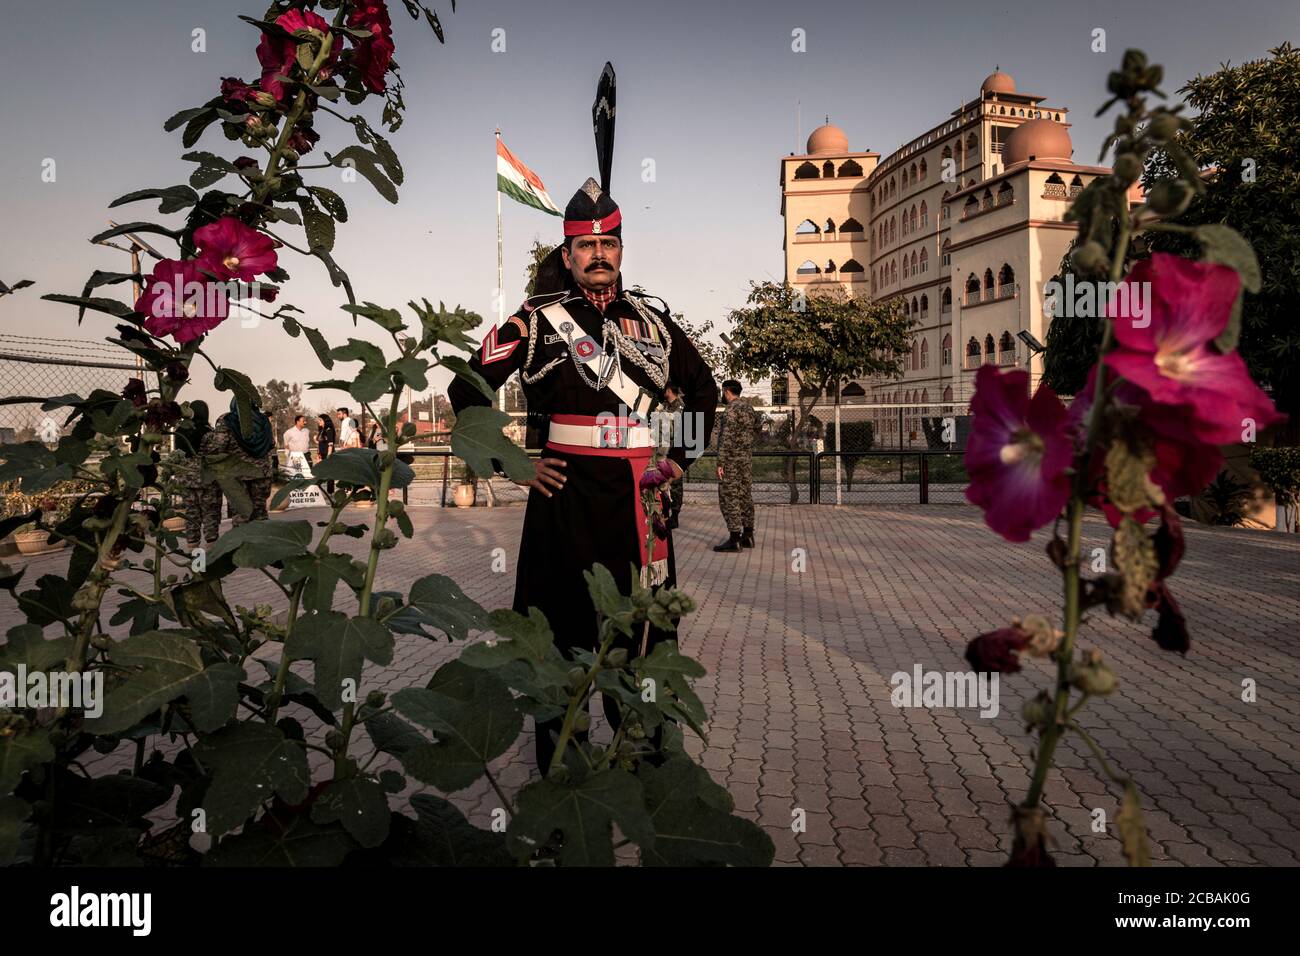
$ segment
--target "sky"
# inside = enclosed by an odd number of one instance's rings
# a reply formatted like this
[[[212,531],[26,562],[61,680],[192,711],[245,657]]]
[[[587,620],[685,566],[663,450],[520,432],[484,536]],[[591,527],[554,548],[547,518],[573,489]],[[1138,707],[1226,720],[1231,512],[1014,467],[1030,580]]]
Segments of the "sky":
[[[390,205],[362,178],[346,184],[334,168],[306,174],[344,196],[351,218],[339,227],[334,256],[350,275],[358,298],[397,308],[418,297],[465,307],[495,321],[496,249],[494,130],[542,180],[559,207],[596,168],[590,114],[598,74],[608,58],[618,73],[618,118],[611,191],[624,213],[624,282],[643,286],[693,321],[724,329],[727,310],[743,305],[750,283],[783,276],[779,165],[827,115],[848,134],[850,149],[887,153],[944,120],[997,67],[1014,75],[1018,88],[1070,109],[1076,161],[1091,163],[1111,121],[1092,116],[1126,47],[1140,47],[1164,67],[1170,94],[1193,76],[1259,57],[1284,40],[1300,41],[1300,8],[1291,0],[1241,0],[1230,9],[1210,0],[974,3],[933,0],[927,4],[751,0],[609,2],[460,0],[431,0],[446,30],[446,44],[390,0],[406,104],[404,126],[389,137],[406,170],[398,204]],[[222,76],[257,79],[256,30],[236,18],[265,12],[255,0],[44,0],[10,7],[0,42],[0,280],[34,279],[35,287],[0,300],[0,333],[98,339],[111,330],[108,316],[90,314],[78,329],[75,308],[39,300],[47,292],[78,293],[92,269],[126,271],[126,254],[86,243],[109,219],[177,222],[146,202],[108,210],[109,201],[134,189],[185,183],[193,164],[181,161],[180,134],[162,131],[165,118],[215,96]],[[260,384],[273,377],[301,383],[325,376],[306,342],[269,323],[247,329],[228,323],[210,336],[206,349],[216,362],[241,368]],[[278,300],[294,304],[336,345],[350,335],[375,337],[369,322],[355,328],[319,262],[282,249],[281,261],[293,276]],[[506,314],[522,300],[527,250],[535,238],[557,241],[560,219],[502,199]],[[321,148],[336,151],[356,140],[342,121],[320,116]],[[232,158],[248,151],[213,126],[197,146]],[[190,398],[212,398],[211,375],[198,374]],[[309,396],[308,408],[325,407],[338,393]],[[1105,52],[1092,51],[1097,29],[1105,30]],[[807,38],[804,52],[791,49],[796,29]],[[204,51],[194,51],[194,30],[203,30]],[[433,386],[443,392],[450,375],[439,374]]]

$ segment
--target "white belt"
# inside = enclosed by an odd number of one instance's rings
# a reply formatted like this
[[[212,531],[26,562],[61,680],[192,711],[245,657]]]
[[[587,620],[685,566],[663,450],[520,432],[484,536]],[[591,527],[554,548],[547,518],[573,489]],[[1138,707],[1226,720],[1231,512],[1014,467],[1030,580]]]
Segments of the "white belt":
[[[638,448],[654,446],[652,430],[646,425],[576,425],[551,422],[548,429],[548,442],[559,444],[595,448]]]

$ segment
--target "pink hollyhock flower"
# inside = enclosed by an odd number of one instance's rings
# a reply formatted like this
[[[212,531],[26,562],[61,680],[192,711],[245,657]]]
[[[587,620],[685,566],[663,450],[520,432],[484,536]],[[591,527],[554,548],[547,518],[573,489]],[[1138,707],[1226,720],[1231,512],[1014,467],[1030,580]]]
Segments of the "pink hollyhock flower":
[[[199,260],[221,279],[237,279],[250,282],[257,274],[274,270],[278,264],[274,240],[247,226],[234,217],[227,216],[194,231],[194,240],[199,249]]]
[[[171,335],[180,344],[197,338],[219,325],[228,316],[228,302],[225,290],[201,270],[205,267],[198,259],[186,260],[163,260],[156,265],[142,294],[135,304],[135,310],[145,316],[144,329],[156,337]]]
[[[1108,388],[1113,384],[1112,402],[1139,408],[1139,420],[1150,429],[1153,437],[1156,463],[1149,475],[1169,499],[1198,494],[1216,477],[1225,459],[1217,446],[1205,443],[1196,437],[1188,423],[1188,413],[1186,408],[1157,404],[1143,389],[1123,379],[1116,381],[1113,374],[1108,377]],[[1071,404],[1067,429],[1077,446],[1081,448],[1095,393],[1096,365],[1089,373],[1087,384]],[[1089,501],[1105,513],[1112,527],[1117,527],[1123,515],[1105,499],[1105,449],[1095,449],[1089,465],[1091,483],[1102,493]],[[1144,508],[1133,516],[1143,524],[1159,512]]]
[[[223,77],[221,83],[221,95],[227,102],[245,102],[251,100],[257,91],[257,88],[234,77]]]
[[[263,70],[260,85],[262,90],[273,95],[278,102],[286,97],[283,82],[276,77],[289,75],[296,62],[298,41],[292,38],[273,37],[263,32],[256,53]],[[276,19],[275,23],[289,33],[305,29],[314,29],[323,35],[329,32],[329,24],[319,15],[310,11],[303,11],[295,8],[288,11]],[[340,42],[335,38],[328,59],[316,76],[318,80],[328,79],[338,58]]]
[[[1031,399],[1028,394],[1029,373],[1019,369],[1002,374],[993,365],[983,365],[976,374],[976,390],[971,405],[973,418],[964,461],[971,481],[965,493],[968,500],[984,509],[987,525],[1010,541],[1027,541],[1032,531],[1055,519],[1070,495],[1070,479],[1067,471],[1072,459],[1071,443],[1065,431],[1067,411],[1052,390],[1043,385]]]
[[[372,38],[365,40],[356,40],[356,47],[353,54],[353,63],[357,68],[366,87],[372,92],[381,93],[386,89],[385,75],[391,64],[394,48],[390,18],[385,2],[364,2],[353,8],[348,19],[349,26],[370,31]]]
[[[655,467],[647,468],[643,473],[639,482],[639,488],[643,490],[656,487],[673,479],[673,470],[671,462],[667,459],[662,459]]]
[[[1149,296],[1120,295],[1111,308],[1117,345],[1106,357],[1107,364],[1127,380],[1141,387],[1156,403],[1166,406],[1186,406],[1176,413],[1185,416],[1192,433],[1202,442],[1219,445],[1241,440],[1245,420],[1252,420],[1258,430],[1284,419],[1250,377],[1244,361],[1236,351],[1221,355],[1211,344],[1226,326],[1241,283],[1237,271],[1225,265],[1196,262],[1166,253],[1157,253],[1133,266],[1124,285],[1145,284]],[[1140,300],[1146,303],[1145,310],[1135,307]]]

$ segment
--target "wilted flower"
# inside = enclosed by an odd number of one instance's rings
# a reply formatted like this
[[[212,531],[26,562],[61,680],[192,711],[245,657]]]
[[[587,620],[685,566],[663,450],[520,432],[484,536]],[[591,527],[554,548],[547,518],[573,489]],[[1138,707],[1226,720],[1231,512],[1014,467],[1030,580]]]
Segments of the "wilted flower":
[[[965,655],[966,659],[977,672],[994,672],[1013,673],[1020,670],[1018,652],[1026,648],[1032,635],[1017,624],[979,635],[969,642]]]
[[[1127,380],[1141,387],[1164,411],[1164,417],[1182,417],[1200,442],[1218,445],[1241,441],[1244,420],[1252,421],[1259,430],[1285,418],[1251,379],[1244,361],[1236,351],[1220,354],[1211,344],[1227,325],[1240,287],[1240,276],[1229,266],[1191,261],[1171,254],[1156,253],[1134,266],[1124,284],[1148,283],[1150,296],[1118,295],[1112,308],[1116,345],[1104,361]],[[1139,300],[1147,302],[1144,310],[1133,308]]]
[[[235,77],[223,77],[221,83],[221,96],[228,102],[246,102],[252,99],[257,91],[255,87]]]
[[[1042,385],[1031,399],[1028,394],[1029,374],[1021,369],[1003,373],[990,365],[983,365],[976,374],[976,390],[971,405],[973,419],[964,460],[971,481],[966,491],[966,498],[983,509],[989,526],[1010,541],[1027,541],[1032,531],[1056,518],[1069,496],[1070,480],[1067,471],[1072,457],[1071,444],[1065,432],[1066,410],[1052,390]]]
[[[143,407],[147,402],[147,392],[145,384],[141,379],[131,378],[121,393],[123,398],[131,401],[135,407]]]

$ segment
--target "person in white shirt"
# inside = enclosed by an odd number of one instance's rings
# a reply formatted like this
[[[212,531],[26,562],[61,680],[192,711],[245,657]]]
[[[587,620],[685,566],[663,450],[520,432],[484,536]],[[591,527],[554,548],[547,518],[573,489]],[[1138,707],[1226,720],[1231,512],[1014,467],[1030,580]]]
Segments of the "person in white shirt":
[[[283,447],[287,453],[303,453],[310,462],[311,436],[306,424],[306,415],[299,415],[295,417],[294,426],[290,428],[283,434]]]
[[[336,410],[339,427],[336,447],[340,449],[361,447],[359,428],[355,419],[350,416],[350,410],[346,407],[340,407]]]

